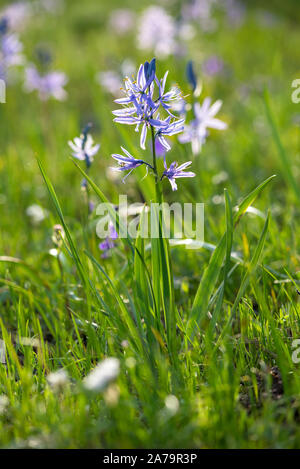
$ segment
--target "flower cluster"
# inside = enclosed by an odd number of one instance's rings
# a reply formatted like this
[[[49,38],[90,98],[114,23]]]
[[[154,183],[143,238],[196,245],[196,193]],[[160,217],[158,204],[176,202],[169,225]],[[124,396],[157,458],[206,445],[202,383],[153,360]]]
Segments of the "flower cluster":
[[[156,76],[156,63],[154,58],[150,63],[147,62],[139,68],[136,81],[132,81],[128,76],[125,80],[125,89],[123,90],[126,96],[122,98],[115,100],[116,103],[123,105],[123,108],[113,111],[115,117],[114,121],[120,123],[131,125],[136,125],[136,131],[138,132],[141,125],[140,146],[144,150],[147,136],[147,131],[151,126],[155,131],[157,136],[163,146],[169,151],[170,147],[164,138],[165,135],[172,136],[182,131],[184,127],[184,119],[176,120],[175,116],[170,112],[173,103],[177,101],[182,97],[179,88],[174,88],[167,92],[165,90],[166,82],[168,71],[162,80],[158,80]],[[168,114],[167,118],[161,120],[159,111],[165,110]],[[157,85],[157,96],[155,93],[155,85]]]
[[[125,80],[124,98],[115,100],[116,103],[120,104],[124,107],[112,112],[115,116],[114,121],[120,123],[130,125],[135,125],[137,133],[141,127],[140,140],[140,146],[144,151],[146,147],[147,132],[151,128],[152,139],[155,143],[155,148],[158,142],[165,153],[171,149],[169,142],[164,138],[178,134],[184,130],[184,118],[178,118],[171,112],[174,108],[182,99],[181,92],[178,87],[174,87],[166,92],[166,83],[168,72],[166,72],[163,78],[159,80],[156,75],[156,62],[154,58],[150,63],[146,62],[140,66],[136,80],[131,80],[128,76]],[[115,169],[119,171],[129,171],[128,175],[137,167],[144,165],[156,172],[156,169],[142,158],[135,158],[126,150],[122,147],[124,155],[114,154],[111,156],[118,162],[119,166]],[[178,189],[174,178],[181,177],[193,177],[195,173],[183,173],[183,171],[190,163],[179,166],[176,162],[172,163],[169,169],[167,168],[165,154],[164,155],[165,170],[161,178],[166,177],[169,179],[173,190]],[[164,113],[165,117],[161,118],[160,113]]]

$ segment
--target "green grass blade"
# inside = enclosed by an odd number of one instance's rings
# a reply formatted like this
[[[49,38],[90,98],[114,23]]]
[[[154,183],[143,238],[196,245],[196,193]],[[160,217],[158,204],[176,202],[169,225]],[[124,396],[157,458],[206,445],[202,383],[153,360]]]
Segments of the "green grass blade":
[[[264,95],[264,100],[267,118],[271,129],[273,138],[278,151],[282,167],[283,174],[285,178],[287,183],[293,190],[299,201],[300,199],[300,190],[299,185],[294,177],[294,176],[291,164],[281,140],[273,114],[271,109],[270,102],[270,98],[269,94],[267,90],[265,90]]]

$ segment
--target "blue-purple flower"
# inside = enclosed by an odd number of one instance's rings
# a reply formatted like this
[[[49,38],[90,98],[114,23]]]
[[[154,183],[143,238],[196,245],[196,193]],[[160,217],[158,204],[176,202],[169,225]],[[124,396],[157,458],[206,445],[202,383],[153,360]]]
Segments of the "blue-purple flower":
[[[215,55],[214,55],[205,60],[202,67],[205,74],[211,76],[219,75],[224,69],[224,63],[222,59]]]
[[[117,154],[112,154],[112,157],[118,162],[119,166],[115,167],[111,168],[117,171],[129,171],[129,173],[123,178],[123,182],[129,175],[134,169],[144,164],[148,166],[149,167],[151,167],[151,165],[141,159],[137,159],[132,156],[125,148],[121,147],[125,155]]]
[[[170,116],[164,121],[167,125],[164,127],[160,127],[157,131],[155,135],[160,143],[165,149],[166,151],[170,151],[171,147],[169,143],[165,138],[165,136],[170,136],[175,135],[182,132],[184,129],[184,119],[176,120],[178,121],[171,122],[171,118]]]
[[[185,169],[189,167],[192,163],[193,162],[189,161],[178,166],[178,164],[176,161],[172,162],[169,168],[168,169],[166,162],[164,162],[165,170],[163,173],[162,178],[167,177],[171,185],[173,191],[177,190],[177,185],[175,179],[179,178],[188,177],[188,178],[195,177],[195,173],[191,172],[185,172]]]
[[[113,224],[110,220],[109,225],[109,235],[104,241],[99,244],[99,249],[103,252],[101,256],[103,258],[107,258],[109,255],[110,250],[114,248],[115,247],[115,243],[114,241],[118,238],[118,234]]]
[[[38,71],[34,66],[28,66],[25,72],[25,89],[29,92],[37,90],[39,95],[40,99],[44,101],[52,97],[60,101],[66,100],[67,94],[64,88],[68,81],[67,77],[64,72],[56,71],[50,72],[45,75],[41,75]]]
[[[18,30],[22,28],[26,25],[27,21],[32,15],[33,12],[32,3],[20,0],[12,3],[3,8],[0,13],[1,16],[5,17],[8,23],[9,28],[13,30]]]
[[[2,78],[6,78],[7,69],[13,66],[20,65],[24,63],[24,57],[22,53],[23,47],[22,43],[20,42],[17,34],[9,32],[9,27],[7,19],[5,17],[0,20],[0,74]]]
[[[223,130],[227,128],[227,124],[220,120],[215,117],[222,105],[222,101],[220,99],[211,105],[211,98],[205,98],[201,107],[200,103],[195,103],[194,108],[194,114],[195,118],[189,124],[185,126],[184,132],[179,138],[180,143],[191,143],[193,153],[198,154],[201,150],[202,146],[205,141],[208,134],[208,128],[212,128],[220,130]]]
[[[183,99],[180,91],[178,87],[174,87],[169,91],[165,90],[168,73],[165,74],[162,80],[159,80],[156,75],[156,63],[154,58],[150,63],[146,62],[140,66],[135,82],[126,77],[124,92],[126,96],[115,101],[124,107],[112,113],[116,116],[114,121],[126,124],[135,124],[137,132],[142,125],[140,140],[140,147],[145,150],[146,137],[148,128],[151,128],[152,138],[153,166],[147,162],[140,158],[136,159],[126,150],[121,147],[125,155],[115,154],[111,155],[118,163],[120,167],[114,168],[118,171],[128,171],[126,177],[136,168],[142,165],[146,165],[147,169],[151,168],[155,175],[156,183],[159,179],[156,164],[156,149],[158,144],[160,146],[159,150],[164,157],[164,171],[160,179],[168,178],[173,190],[177,190],[176,178],[193,177],[196,175],[192,172],[184,172],[190,166],[191,162],[184,163],[179,166],[177,162],[173,162],[168,169],[166,161],[166,153],[171,147],[167,138],[177,134],[184,130],[184,118],[177,118],[171,112],[176,104],[182,104]]]
[[[182,125],[182,121],[176,125],[176,118],[171,114],[170,109],[182,96],[178,88],[174,88],[168,92],[165,92],[165,88],[167,73],[160,82],[156,76],[156,64],[154,58],[150,63],[146,62],[140,66],[135,82],[127,77],[125,80],[125,85],[124,92],[126,96],[114,102],[123,105],[123,108],[113,111],[115,117],[114,121],[119,123],[131,125],[136,125],[137,133],[141,126],[140,145],[142,149],[146,148],[147,131],[151,126],[157,134],[170,136],[178,133],[178,128]],[[174,118],[174,120],[168,119],[160,119],[159,114],[160,109],[166,111],[169,116]],[[155,83],[159,89],[156,97],[155,93]]]

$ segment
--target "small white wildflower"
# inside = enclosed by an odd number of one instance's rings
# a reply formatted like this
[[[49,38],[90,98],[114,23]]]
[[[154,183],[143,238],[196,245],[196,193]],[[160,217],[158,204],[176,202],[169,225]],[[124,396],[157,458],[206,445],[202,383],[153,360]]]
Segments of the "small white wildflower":
[[[46,217],[47,212],[41,207],[37,204],[33,204],[26,209],[26,215],[30,218],[33,223],[34,224],[38,224],[42,222]]]
[[[131,369],[135,367],[136,365],[136,361],[134,357],[129,357],[125,360],[127,361],[125,362],[127,367]]]
[[[83,382],[84,387],[88,390],[98,392],[104,390],[108,384],[112,381],[116,379],[119,374],[120,370],[120,361],[116,358],[106,358],[95,367],[85,378]]]
[[[174,395],[168,395],[165,400],[165,405],[167,410],[170,414],[175,415],[177,412],[179,408],[179,402],[176,396]]]
[[[228,173],[225,171],[221,171],[221,172],[217,174],[212,178],[212,183],[216,185],[217,185],[227,180],[228,180]]]
[[[94,141],[91,135],[87,133],[86,134],[82,133],[79,137],[75,137],[73,141],[69,141],[68,143],[71,149],[73,150],[72,155],[76,158],[80,160],[86,160],[90,165],[93,161],[93,157],[99,152],[100,144],[94,145]]]
[[[54,389],[62,388],[64,386],[69,382],[69,378],[68,374],[64,369],[60,369],[60,370],[51,373],[47,376],[47,380],[50,386]]]
[[[224,204],[224,197],[223,195],[219,195],[217,194],[213,196],[212,199],[213,204],[218,205],[222,204],[223,202]]]
[[[104,393],[104,399],[105,401],[108,406],[113,407],[117,405],[119,400],[120,395],[120,391],[119,387],[115,384],[112,384],[108,386]]]
[[[5,364],[6,362],[5,348],[5,344],[3,340],[0,339],[0,363]]]
[[[4,395],[0,395],[0,415],[4,414],[9,404],[9,400],[7,396],[3,394]]]

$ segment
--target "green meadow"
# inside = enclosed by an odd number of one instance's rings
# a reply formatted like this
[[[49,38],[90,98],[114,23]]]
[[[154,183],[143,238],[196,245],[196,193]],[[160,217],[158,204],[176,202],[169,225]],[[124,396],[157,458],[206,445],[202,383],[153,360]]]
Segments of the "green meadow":
[[[29,2],[34,11],[15,30],[23,46],[24,63],[10,68],[6,79],[6,103],[0,103],[0,448],[300,448],[300,311],[299,307],[300,189],[300,93],[291,84],[300,77],[300,13],[297,1],[240,2],[238,11],[229,13],[216,5],[210,19],[184,19],[182,12],[187,2],[175,0],[157,2],[182,29],[176,36],[176,49],[167,55],[138,42],[140,19],[152,2],[129,0],[125,1],[68,0],[37,6],[39,2]],[[116,97],[99,80],[100,73],[113,71],[122,83],[127,65],[135,75],[140,65],[156,56],[156,74],[161,79],[168,70],[167,89],[177,83],[188,105],[187,123],[192,119],[192,104],[210,97],[223,103],[217,117],[227,124],[226,130],[210,129],[200,154],[193,154],[190,143],[180,143],[178,135],[170,136],[166,163],[192,161],[190,168],[196,177],[177,179],[178,191],[173,191],[166,176],[163,158],[155,157],[156,171],[138,167],[127,177],[110,169],[118,164],[110,155],[122,153],[120,147],[154,165],[149,131],[145,150],[140,148],[140,134],[131,126],[113,122]],[[106,254],[99,247],[97,205],[106,201],[117,206],[120,194],[128,196],[128,204],[140,203],[146,208],[153,202],[204,203],[204,242],[187,249],[185,244],[163,238],[117,238]],[[36,90],[24,90],[25,69],[33,63],[42,74],[54,69],[65,73],[68,78],[65,100],[43,99]],[[68,142],[78,136],[89,122],[94,143],[101,145],[91,166],[73,157]],[[125,32],[112,22],[113,11],[122,8],[132,13]],[[186,71],[188,61],[192,61],[198,89],[193,93]],[[122,222],[119,211],[110,209],[119,233]],[[212,58],[218,58],[219,70],[214,69]]]

